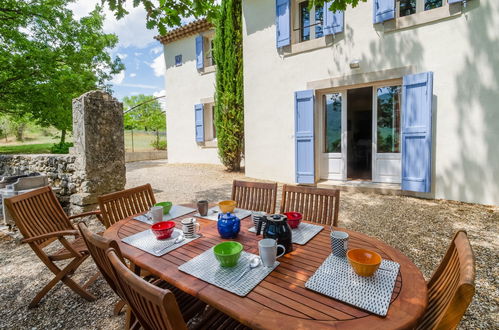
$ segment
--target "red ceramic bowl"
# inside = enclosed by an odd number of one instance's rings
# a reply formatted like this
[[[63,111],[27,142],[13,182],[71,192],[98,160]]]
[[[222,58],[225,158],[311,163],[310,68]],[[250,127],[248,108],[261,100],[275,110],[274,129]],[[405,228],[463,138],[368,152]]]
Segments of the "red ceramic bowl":
[[[286,212],[283,214],[287,217],[288,221],[287,221],[291,228],[297,228],[299,225],[302,219],[302,214],[297,212]]]
[[[151,227],[152,232],[154,233],[157,239],[166,239],[170,237],[171,237],[175,227],[175,222],[171,221],[163,221],[153,224]]]

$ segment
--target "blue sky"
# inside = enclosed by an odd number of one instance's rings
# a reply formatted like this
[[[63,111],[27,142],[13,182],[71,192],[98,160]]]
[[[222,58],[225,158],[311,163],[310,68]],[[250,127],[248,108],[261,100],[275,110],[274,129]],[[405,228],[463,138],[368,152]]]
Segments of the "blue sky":
[[[105,9],[106,16],[103,29],[107,33],[113,33],[117,35],[119,39],[119,44],[111,52],[112,57],[119,56],[126,66],[126,70],[115,76],[111,82],[115,97],[122,101],[122,97],[140,94],[153,95],[157,96],[164,95],[164,73],[165,69],[162,45],[152,37],[158,34],[156,30],[148,30],[145,26],[145,21],[146,13],[142,7],[132,8],[132,2],[128,0],[129,8],[126,9],[131,13],[120,20],[116,20],[112,13]],[[69,5],[76,18],[84,16],[94,9],[96,4],[101,0],[78,0]]]

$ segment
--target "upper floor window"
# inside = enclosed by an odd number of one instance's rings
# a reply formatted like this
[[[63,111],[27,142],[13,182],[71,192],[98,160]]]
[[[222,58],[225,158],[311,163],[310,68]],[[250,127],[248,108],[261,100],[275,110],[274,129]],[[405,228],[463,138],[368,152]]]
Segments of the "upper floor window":
[[[433,9],[442,7],[444,4],[444,0],[398,0],[397,3],[398,8],[397,9],[398,17],[402,17]]]
[[[323,29],[323,7],[314,8],[316,7],[309,8],[309,1],[294,1],[294,5],[293,26],[294,43],[306,41],[313,39],[317,39],[324,36]]]
[[[209,35],[204,38],[205,46],[204,44],[205,54],[205,67],[211,66],[215,65],[214,54],[214,43],[213,41],[214,35]]]
[[[201,74],[209,73],[215,71],[215,62],[214,58],[213,47],[214,31],[208,31],[198,35],[195,39],[196,61],[196,67]]]

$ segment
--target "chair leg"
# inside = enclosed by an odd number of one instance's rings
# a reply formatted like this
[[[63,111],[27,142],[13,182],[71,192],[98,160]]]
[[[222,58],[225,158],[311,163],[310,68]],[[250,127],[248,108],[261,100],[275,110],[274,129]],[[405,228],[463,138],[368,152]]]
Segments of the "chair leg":
[[[78,258],[73,259],[65,268],[61,269],[51,262],[48,265],[50,270],[56,275],[33,299],[28,306],[29,308],[33,308],[37,306],[40,301],[48,292],[53,287],[60,281],[61,281],[85,299],[89,301],[96,300],[96,297],[91,294],[84,289],[67,276],[72,273],[73,273],[88,256],[89,255],[85,255],[85,256]]]

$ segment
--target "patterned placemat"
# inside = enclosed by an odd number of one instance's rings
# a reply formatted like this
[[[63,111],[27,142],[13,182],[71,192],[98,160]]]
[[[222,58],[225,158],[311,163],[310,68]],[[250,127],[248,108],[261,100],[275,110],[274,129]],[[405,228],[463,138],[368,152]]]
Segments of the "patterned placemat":
[[[377,272],[372,277],[363,277],[356,274],[346,258],[338,257],[331,254],[310,278],[305,284],[306,288],[310,289],[344,302],[381,316],[386,316],[400,265],[395,262],[387,260],[383,260]]]
[[[301,222],[298,228],[292,229],[292,242],[296,244],[303,245],[307,243],[311,239],[320,232],[323,228],[322,226]],[[256,228],[254,227],[247,229],[251,232],[256,233]]]
[[[179,266],[179,270],[184,272],[223,289],[241,296],[245,296],[280,264],[277,260],[272,268],[261,265],[248,271],[243,277],[237,280],[241,274],[249,268],[249,264],[251,259],[259,256],[243,251],[238,263],[235,267],[227,268],[221,267],[213,252],[213,247],[187,262]]]
[[[220,213],[218,205],[209,209],[206,216],[201,216],[197,211],[193,216],[209,220],[216,221],[218,220],[218,214]],[[251,215],[251,211],[243,209],[235,208],[234,212],[232,213],[236,216],[241,220],[245,218],[246,217]]]
[[[174,219],[190,213],[195,211],[195,209],[179,205],[173,205],[169,213],[165,215],[163,215],[163,221],[173,220]],[[134,217],[134,219],[148,224],[153,224],[154,222],[150,220],[144,215],[141,215]]]
[[[184,238],[182,242],[174,243],[178,236],[182,234],[182,230],[175,228],[170,238],[163,240],[158,240],[155,236],[150,229],[146,230],[122,239],[122,242],[133,246],[151,254],[158,257],[163,255],[200,237],[200,236],[193,238]]]

